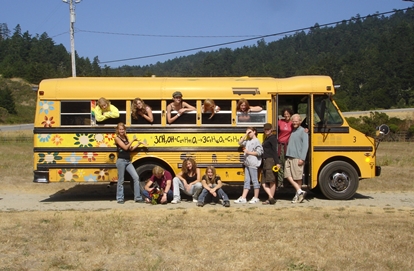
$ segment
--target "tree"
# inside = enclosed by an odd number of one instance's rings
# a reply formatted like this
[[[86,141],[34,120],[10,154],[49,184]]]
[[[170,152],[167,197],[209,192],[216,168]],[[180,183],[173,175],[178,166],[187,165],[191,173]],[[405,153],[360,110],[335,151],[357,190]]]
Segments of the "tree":
[[[0,88],[0,107],[6,109],[9,114],[17,114],[17,112],[15,108],[15,105],[13,97],[11,91],[7,85],[6,83],[1,83]]]

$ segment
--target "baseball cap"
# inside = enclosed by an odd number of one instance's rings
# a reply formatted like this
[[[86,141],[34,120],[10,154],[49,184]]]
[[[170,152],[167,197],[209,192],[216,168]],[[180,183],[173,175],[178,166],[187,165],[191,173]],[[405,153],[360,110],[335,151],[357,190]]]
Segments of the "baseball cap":
[[[264,128],[263,126],[264,130],[272,130],[272,125],[269,123],[264,124]]]
[[[179,91],[175,91],[172,96],[174,99],[174,97],[178,97],[178,96],[182,97],[182,93]]]

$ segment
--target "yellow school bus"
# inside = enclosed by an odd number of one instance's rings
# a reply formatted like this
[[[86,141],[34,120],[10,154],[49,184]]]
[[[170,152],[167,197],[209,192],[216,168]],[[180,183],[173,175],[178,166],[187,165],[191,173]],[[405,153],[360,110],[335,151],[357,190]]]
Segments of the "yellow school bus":
[[[310,189],[319,188],[328,199],[349,199],[356,193],[360,179],[376,177],[380,174],[380,167],[376,165],[376,155],[377,139],[372,138],[350,127],[333,100],[335,89],[331,78],[326,76],[300,76],[281,79],[266,77],[239,77],[181,78],[152,76],[140,78],[134,77],[105,77],[93,78],[83,77],[42,80],[37,91],[37,104],[34,127],[34,182],[40,183],[59,182],[117,182],[115,134],[115,127],[118,122],[126,123],[128,138],[137,138],[147,144],[132,153],[131,159],[142,182],[148,179],[154,166],[159,165],[173,174],[180,171],[183,159],[193,157],[202,170],[209,165],[214,165],[225,183],[243,183],[243,153],[237,142],[244,134],[247,127],[251,126],[262,132],[264,123],[272,123],[276,131],[280,110],[286,106],[301,114],[309,130],[309,148],[303,182]],[[181,92],[185,101],[197,109],[184,114],[174,122],[168,125],[166,118],[168,104],[172,102],[172,94],[177,91]],[[99,123],[95,120],[94,108],[99,97],[104,97],[119,109],[120,117]],[[154,120],[151,124],[141,118],[135,119],[131,117],[131,103],[138,96],[152,109]],[[240,98],[247,99],[251,106],[261,107],[262,111],[248,113],[247,121],[236,108]],[[211,113],[203,113],[201,108],[205,99],[212,99],[220,109],[211,119]],[[259,133],[259,140],[263,140],[263,134]]]

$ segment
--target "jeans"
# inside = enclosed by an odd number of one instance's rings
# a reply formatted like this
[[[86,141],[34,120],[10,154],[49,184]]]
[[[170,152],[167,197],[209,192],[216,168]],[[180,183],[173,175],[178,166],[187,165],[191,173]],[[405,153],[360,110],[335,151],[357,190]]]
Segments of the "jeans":
[[[167,202],[171,202],[173,198],[173,191],[171,190],[170,189],[167,193]],[[144,198],[148,198],[149,200],[153,200],[152,199],[148,191],[144,190],[143,190],[142,194]]]
[[[222,199],[224,201],[229,201],[228,195],[220,188],[216,190],[216,192],[217,196],[215,197],[206,189],[204,188],[198,198],[198,202],[205,203],[206,198],[211,201],[215,201],[216,202],[220,199]],[[210,186],[213,188],[217,185],[215,184],[214,184]]]
[[[174,199],[181,199],[180,192],[181,189],[185,194],[193,197],[193,198],[197,199],[202,189],[203,188],[201,183],[199,182],[191,186],[191,188],[189,192],[185,189],[184,184],[178,177],[174,177],[173,180],[173,188],[174,192],[173,193]]]
[[[244,189],[250,189],[250,182],[254,183],[253,184],[254,189],[260,189],[260,185],[258,181],[258,171],[256,167],[245,167]]]
[[[116,162],[116,166],[118,171],[118,178],[117,187],[116,200],[119,201],[124,201],[124,180],[125,170],[129,173],[133,180],[134,184],[134,200],[137,201],[142,201],[142,198],[140,190],[139,177],[134,167],[129,160],[118,158]]]

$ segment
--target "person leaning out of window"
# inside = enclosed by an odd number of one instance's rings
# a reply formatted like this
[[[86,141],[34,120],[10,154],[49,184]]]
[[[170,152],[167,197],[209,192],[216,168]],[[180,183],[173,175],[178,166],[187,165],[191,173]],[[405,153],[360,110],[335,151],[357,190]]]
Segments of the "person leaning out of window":
[[[150,123],[153,123],[153,116],[151,107],[150,107],[140,98],[135,98],[132,104],[132,115],[133,119],[139,119],[140,117],[143,118]]]
[[[95,116],[96,121],[101,122],[106,120],[110,118],[119,118],[119,110],[115,106],[111,104],[109,100],[108,100],[103,97],[102,97],[98,100],[97,105],[94,110]]]
[[[211,113],[209,119],[212,119],[216,113],[220,111],[220,107],[215,104],[214,100],[210,99],[206,99],[203,104],[202,107],[202,113]]]
[[[167,105],[167,122],[170,124],[177,120],[181,115],[187,112],[196,110],[196,108],[183,101],[182,100],[182,93],[179,91],[177,91],[173,93],[173,102]],[[172,110],[173,111],[177,111],[177,113],[173,118],[171,115]]]

